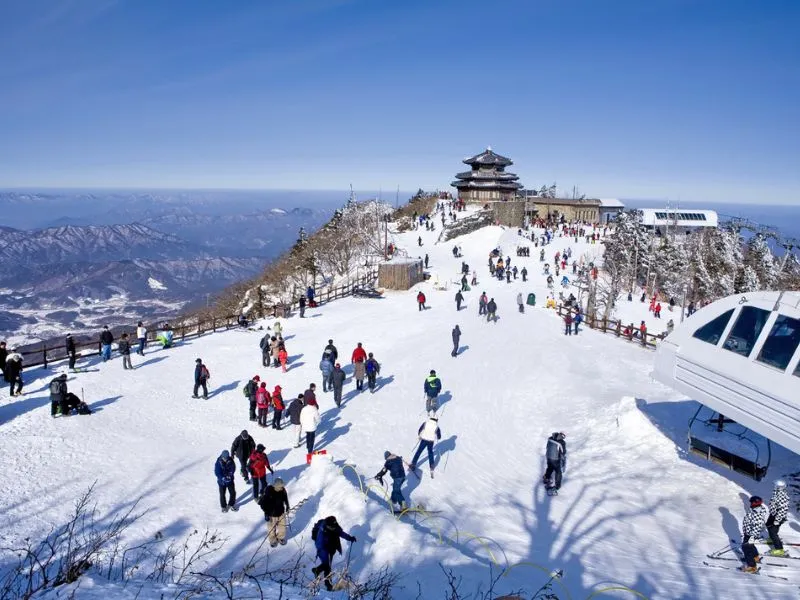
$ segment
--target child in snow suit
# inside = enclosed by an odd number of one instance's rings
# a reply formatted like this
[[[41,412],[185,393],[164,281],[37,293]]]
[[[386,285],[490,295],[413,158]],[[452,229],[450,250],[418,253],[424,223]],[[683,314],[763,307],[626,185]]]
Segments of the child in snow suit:
[[[218,485],[220,505],[223,513],[228,512],[229,509],[237,511],[236,500],[236,493],[234,480],[235,470],[235,464],[228,451],[224,450],[218,458],[215,464],[214,470]],[[226,503],[226,491],[228,492],[229,498]]]
[[[267,480],[266,475],[267,471],[274,475],[274,471],[271,467],[263,444],[258,444],[255,450],[250,454],[247,465],[249,472],[252,476],[253,494],[253,498],[257,501],[266,490],[267,484]]]
[[[565,436],[564,432],[554,432],[547,441],[546,454],[547,467],[543,479],[544,485],[549,488],[552,486],[556,491],[559,490],[562,482],[563,471],[566,464],[566,457],[567,453],[566,449]],[[551,477],[555,472],[555,483],[551,484]]]
[[[368,387],[371,393],[374,393],[376,385],[376,378],[380,371],[380,365],[374,358],[373,353],[369,353],[368,358],[366,362],[366,368]]]
[[[196,365],[194,375],[194,385],[193,398],[198,398],[198,392],[201,386],[203,390],[203,398],[206,399],[208,398],[207,382],[210,377],[210,374],[206,366],[203,364],[202,359],[198,358],[196,361]]]
[[[281,430],[281,422],[284,405],[282,397],[282,387],[276,384],[272,396],[273,414],[272,429]]]
[[[769,516],[766,522],[766,527],[774,549],[767,553],[774,556],[785,556],[785,552],[779,534],[779,529],[786,520],[788,515],[789,503],[789,498],[787,493],[786,482],[782,480],[777,480],[774,485],[774,489],[769,504]]]
[[[383,485],[383,477],[388,471],[392,479],[392,484],[391,501],[395,509],[403,510],[405,507],[405,500],[402,493],[401,487],[406,478],[402,457],[396,455],[387,450],[384,453],[385,462],[383,468],[376,474],[375,478]]]
[[[768,517],[769,513],[761,498],[753,495],[750,499],[750,509],[743,519],[742,532],[743,539],[741,549],[747,565],[741,568],[744,572],[755,573],[758,569],[757,564],[760,560],[759,554],[755,544],[751,542],[751,538],[756,539],[760,538]]]
[[[441,432],[438,423],[438,418],[432,415],[421,425],[418,431],[419,445],[410,465],[411,470],[416,470],[417,461],[420,457],[423,451],[427,449],[431,479],[434,475],[434,464],[433,447],[436,440],[441,440]]]
[[[267,423],[268,411],[271,400],[269,392],[266,388],[266,383],[262,382],[256,392],[256,403],[258,414],[258,425],[261,427],[267,427]]]
[[[282,478],[275,478],[272,485],[267,486],[259,501],[259,505],[265,514],[265,518],[268,522],[268,540],[272,548],[276,547],[279,542],[282,546],[286,544],[286,514],[289,509],[289,504],[288,497]]]
[[[356,542],[357,538],[346,533],[342,530],[334,516],[329,516],[322,520],[318,521],[314,526],[312,530],[312,535],[314,539],[317,556],[321,564],[311,569],[315,577],[324,574],[324,582],[325,588],[329,591],[333,590],[331,579],[331,563],[335,553],[342,553],[341,543],[340,539],[342,538],[352,543]]]

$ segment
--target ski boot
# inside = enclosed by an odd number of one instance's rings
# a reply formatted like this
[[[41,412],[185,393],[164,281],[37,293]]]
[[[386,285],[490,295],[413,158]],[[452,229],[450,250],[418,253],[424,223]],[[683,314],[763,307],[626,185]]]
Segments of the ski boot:
[[[770,556],[781,557],[786,557],[788,556],[787,552],[783,549],[773,549],[769,551],[766,554]]]
[[[740,567],[739,570],[745,573],[753,574],[757,574],[759,572],[759,568],[756,566],[750,567],[752,566],[743,565],[745,566]]]

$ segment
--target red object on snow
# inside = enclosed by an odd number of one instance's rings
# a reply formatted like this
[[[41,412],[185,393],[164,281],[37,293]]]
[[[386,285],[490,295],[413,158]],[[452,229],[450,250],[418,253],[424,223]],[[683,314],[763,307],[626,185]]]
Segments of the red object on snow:
[[[326,450],[321,450],[319,451],[315,451],[310,454],[307,454],[307,465],[310,465],[314,456],[324,456],[328,455]]]

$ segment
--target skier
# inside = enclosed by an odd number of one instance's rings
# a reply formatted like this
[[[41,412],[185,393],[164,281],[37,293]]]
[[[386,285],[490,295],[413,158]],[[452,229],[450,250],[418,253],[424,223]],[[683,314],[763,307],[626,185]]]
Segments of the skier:
[[[523,297],[521,292],[520,291],[517,295],[516,300],[517,300],[518,308],[520,313],[524,313],[524,304]]]
[[[337,552],[341,553],[341,538],[353,543],[357,541],[357,538],[348,534],[343,531],[334,516],[329,516],[316,522],[312,530],[312,536],[314,540],[317,555],[321,564],[311,569],[315,577],[324,574],[324,584],[327,591],[333,591],[333,586],[331,580],[331,563],[334,556]]]
[[[243,392],[248,401],[249,407],[249,421],[257,421],[256,411],[257,407],[257,403],[256,394],[260,380],[260,376],[256,375],[243,387]]]
[[[426,396],[426,410],[429,415],[435,414],[435,413],[438,408],[438,403],[437,398],[442,388],[441,380],[437,376],[435,370],[431,370],[429,375],[424,382],[424,392]]]
[[[401,489],[401,487],[406,478],[402,457],[396,455],[387,450],[384,453],[385,462],[383,468],[376,474],[375,478],[383,485],[383,477],[388,471],[392,479],[392,490],[390,498],[393,510],[397,511],[406,509],[406,504]]]
[[[750,509],[746,514],[743,520],[742,531],[742,542],[741,549],[746,565],[741,567],[741,570],[748,573],[757,573],[758,569],[757,564],[760,560],[759,552],[754,543],[751,542],[751,538],[755,539],[759,539],[766,524],[768,518],[769,512],[762,499],[758,496],[753,496],[749,499],[750,505]]]
[[[266,387],[266,382],[261,382],[257,390],[255,395],[257,411],[257,421],[259,426],[263,428],[267,427],[268,410],[271,402],[271,398],[269,392]]]
[[[487,314],[487,322],[492,321],[496,323],[497,319],[496,312],[497,310],[497,306],[494,298],[491,298],[487,304],[486,308]]]
[[[773,548],[768,554],[774,556],[786,556],[782,541],[779,535],[779,530],[781,526],[787,519],[789,507],[789,499],[785,480],[776,480],[774,484],[774,489],[769,504],[769,516],[766,522],[766,527],[770,537]]]
[[[142,320],[137,323],[136,335],[138,343],[137,354],[144,357],[144,350],[146,345],[147,337],[147,328],[144,326]]]
[[[520,272],[522,279],[523,283],[527,281],[527,275],[528,273],[526,267],[523,267]]]
[[[289,509],[289,503],[283,480],[280,478],[275,478],[272,485],[268,485],[259,500],[259,504],[265,515],[265,520],[268,521],[268,540],[272,548],[276,547],[279,542],[282,546],[286,544],[286,514]]]
[[[253,498],[257,503],[262,493],[266,492],[267,483],[267,479],[266,475],[267,471],[274,475],[274,471],[270,465],[268,458],[265,452],[265,446],[259,443],[249,456],[247,463],[247,469],[250,474],[253,488]]]
[[[76,355],[76,348],[74,339],[71,333],[66,334],[65,346],[67,355],[69,358],[69,363],[68,367],[70,370],[75,371]]]
[[[356,390],[363,391],[363,384],[366,373],[365,363],[367,356],[366,352],[363,348],[361,342],[358,342],[357,346],[354,350],[351,357],[351,362],[354,366],[354,377],[356,381]]]
[[[282,396],[282,386],[276,385],[272,394],[273,415],[272,428],[277,430],[281,430],[281,424],[282,414],[285,407]]]
[[[340,363],[336,363],[331,374],[331,388],[333,391],[334,397],[334,401],[337,407],[340,407],[342,402],[342,393],[343,385],[346,379],[346,373],[341,368]],[[364,363],[356,363],[361,366],[365,370]],[[363,378],[362,380],[362,388],[363,386]]]
[[[323,355],[321,360],[319,366],[322,376],[322,384],[324,393],[328,392],[329,383],[331,378],[331,374],[333,370],[334,364],[332,363]]]
[[[256,446],[254,439],[248,434],[247,430],[242,430],[241,434],[234,439],[231,446],[230,455],[238,459],[241,467],[240,471],[246,483],[250,484],[249,473],[247,469],[247,463],[250,456]]]
[[[199,388],[202,387],[203,391],[203,398],[206,399],[208,398],[207,382],[210,377],[210,374],[207,368],[203,363],[201,358],[196,358],[196,365],[194,375],[194,389],[192,397],[195,398],[199,398],[198,393]]]
[[[412,471],[416,471],[417,460],[419,459],[423,451],[427,449],[430,472],[431,479],[434,477],[434,464],[433,447],[436,440],[441,440],[441,431],[438,425],[438,418],[432,415],[421,425],[418,431],[419,445],[412,461],[409,467]]]
[[[417,294],[418,310],[421,311],[425,309],[427,309],[426,308],[425,304],[426,300],[425,294],[421,291]]]
[[[235,464],[227,450],[223,450],[215,464],[214,470],[218,484],[220,505],[223,513],[227,513],[229,509],[234,511],[238,511],[236,504],[236,493],[234,480],[235,470]],[[229,499],[226,503],[226,491],[228,492]]]
[[[486,314],[486,307],[488,300],[488,299],[484,290],[479,298],[479,316],[485,314]]]
[[[307,454],[312,454],[314,446],[316,430],[320,422],[319,410],[315,400],[309,400],[301,410],[300,417],[301,429],[306,435],[306,444]]]
[[[103,362],[105,362],[111,359],[111,345],[114,339],[113,334],[109,331],[108,326],[104,326],[102,331],[100,335],[101,349],[101,355]]]
[[[68,391],[66,382],[67,378],[67,374],[62,374],[52,380],[49,385],[51,408],[51,417],[55,418],[60,411],[64,414],[62,409],[65,408],[65,402]]]
[[[118,344],[118,350],[122,356],[123,360],[123,369],[133,369],[130,356],[131,352],[129,337],[127,333],[123,333],[120,340]]]
[[[4,373],[6,379],[9,383],[10,387],[10,396],[21,396],[24,383],[22,378],[23,364],[22,356],[16,350],[16,348],[12,348],[6,359],[5,369]],[[14,390],[16,383],[16,392]]]
[[[461,290],[457,291],[457,292],[455,296],[455,300],[458,312],[461,308],[461,304],[464,300],[464,298]]]
[[[452,349],[451,356],[456,357],[458,353],[461,331],[458,324],[457,324],[452,331],[453,351]]]
[[[302,433],[300,417],[302,409],[304,405],[303,399],[304,397],[301,392],[290,404],[288,408],[288,412],[290,419],[290,424],[294,427],[295,447],[296,448],[300,447],[301,443],[301,435]]]
[[[561,487],[563,472],[566,466],[566,458],[567,454],[565,438],[565,433],[561,432],[555,432],[547,439],[546,454],[547,467],[543,478],[543,482],[549,494],[552,490],[555,495]],[[551,482],[551,478],[555,472],[555,483]]]
[[[262,355],[262,366],[265,367],[269,366],[270,362],[270,333],[268,332],[260,339],[259,345]]]
[[[374,393],[376,386],[376,378],[380,371],[380,365],[374,357],[373,353],[369,353],[366,365],[368,387],[371,393]]]

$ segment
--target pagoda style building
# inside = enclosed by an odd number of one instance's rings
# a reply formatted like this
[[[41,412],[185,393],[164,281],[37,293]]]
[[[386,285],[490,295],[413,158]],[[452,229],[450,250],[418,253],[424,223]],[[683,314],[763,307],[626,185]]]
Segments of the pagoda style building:
[[[481,203],[514,200],[522,186],[516,181],[520,178],[515,174],[505,171],[506,167],[514,164],[511,160],[493,152],[490,147],[483,152],[462,162],[470,166],[472,170],[456,174],[456,180],[450,184],[458,190],[458,198],[466,202]]]

